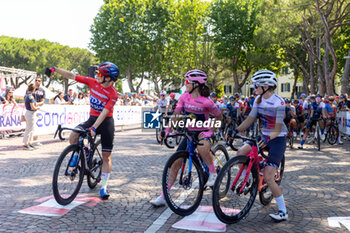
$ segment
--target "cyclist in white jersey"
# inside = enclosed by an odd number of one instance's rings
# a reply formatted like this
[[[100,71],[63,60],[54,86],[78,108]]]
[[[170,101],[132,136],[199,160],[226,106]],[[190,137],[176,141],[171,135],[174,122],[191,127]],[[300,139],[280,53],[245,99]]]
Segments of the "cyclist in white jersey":
[[[252,81],[256,90],[256,94],[259,95],[254,102],[252,110],[247,118],[233,133],[241,132],[249,128],[256,118],[259,118],[262,124],[262,139],[259,143],[259,146],[268,150],[269,152],[267,161],[264,170],[264,178],[272,193],[278,205],[279,210],[277,213],[268,215],[276,221],[288,220],[288,215],[281,189],[275,181],[275,174],[284,155],[286,147],[286,139],[287,129],[283,121],[285,112],[285,103],[283,99],[274,93],[274,91],[277,85],[277,79],[275,73],[268,70],[260,70],[253,74]],[[237,151],[237,155],[248,155],[253,145],[248,142]],[[245,174],[245,169],[243,172],[243,177]]]
[[[160,94],[160,99],[157,100],[155,110],[156,112],[159,108],[159,112],[163,113],[167,113],[167,109],[169,104],[167,99],[165,99],[165,94]]]

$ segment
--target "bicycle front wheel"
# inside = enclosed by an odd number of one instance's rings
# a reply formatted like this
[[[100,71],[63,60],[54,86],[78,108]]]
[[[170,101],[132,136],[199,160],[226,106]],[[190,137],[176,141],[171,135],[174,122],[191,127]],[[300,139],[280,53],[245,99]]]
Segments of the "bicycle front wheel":
[[[332,125],[329,127],[327,139],[329,144],[334,145],[336,143],[339,136],[339,133],[338,128],[333,125]]]
[[[101,141],[99,138],[95,143],[95,145],[92,151],[92,155],[88,159],[88,167],[89,171],[87,175],[87,183],[90,189],[94,189],[101,179],[102,167],[103,162],[102,155],[102,148]]]
[[[171,156],[168,160],[164,168],[162,180],[162,187],[165,199],[169,208],[175,213],[181,216],[186,216],[192,214],[198,207],[201,201],[203,193],[203,172],[202,168],[197,159],[193,158],[192,161],[192,168],[189,172],[189,153],[186,151],[178,151]]]
[[[258,190],[258,173],[254,163],[249,176],[248,182],[244,188],[244,192],[240,193],[241,185],[243,182],[244,178],[242,175],[236,179],[238,179],[236,185],[230,184],[231,186],[228,191],[224,197],[221,195],[227,186],[227,180],[229,179],[234,181],[238,175],[239,171],[242,166],[248,166],[250,159],[246,156],[237,156],[230,159],[224,166],[220,171],[214,185],[212,200],[213,204],[214,211],[219,220],[223,222],[228,224],[232,224],[237,222],[247,215],[253,204]]]
[[[317,124],[316,130],[317,138],[317,148],[319,152],[320,150],[320,146],[321,142],[320,135],[320,129],[318,123]]]
[[[59,157],[56,163],[53,175],[53,179],[52,184],[54,197],[57,202],[62,205],[68,205],[74,200],[78,193],[81,187],[83,181],[85,168],[84,163],[84,156],[80,155],[81,151],[77,145],[70,145],[66,147]],[[78,158],[74,165],[74,157]]]

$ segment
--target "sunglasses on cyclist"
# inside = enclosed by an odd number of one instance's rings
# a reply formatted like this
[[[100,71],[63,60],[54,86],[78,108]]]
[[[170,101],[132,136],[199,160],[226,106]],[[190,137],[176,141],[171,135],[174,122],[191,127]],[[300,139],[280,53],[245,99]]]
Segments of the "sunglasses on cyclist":
[[[97,70],[96,73],[97,76],[102,78],[103,76],[99,70]]]
[[[259,86],[258,85],[254,83],[254,87],[256,90]]]
[[[186,85],[190,84],[194,83],[186,79]]]

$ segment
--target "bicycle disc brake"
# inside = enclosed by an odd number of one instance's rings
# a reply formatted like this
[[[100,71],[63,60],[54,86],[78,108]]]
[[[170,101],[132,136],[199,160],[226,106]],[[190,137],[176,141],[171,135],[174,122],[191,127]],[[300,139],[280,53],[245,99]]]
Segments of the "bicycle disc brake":
[[[183,179],[182,185],[185,190],[187,190],[191,189],[193,181],[191,176],[191,178],[188,176],[190,175],[186,175]]]

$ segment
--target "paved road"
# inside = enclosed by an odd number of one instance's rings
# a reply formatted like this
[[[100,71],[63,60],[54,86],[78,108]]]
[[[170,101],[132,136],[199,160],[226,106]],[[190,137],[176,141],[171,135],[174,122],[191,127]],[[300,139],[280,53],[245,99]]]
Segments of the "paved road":
[[[60,151],[66,146],[68,142],[47,142],[36,151],[21,151],[21,138],[12,138],[0,141],[0,232],[101,232],[144,232],[166,209],[165,207],[156,209],[149,204],[149,200],[159,195],[161,187],[160,182],[163,166],[173,150],[157,145],[153,133],[144,133],[139,130],[116,132],[115,144],[112,161],[114,166],[109,187],[111,198],[92,207],[81,205],[75,208],[62,217],[47,217],[22,214],[17,211],[39,204],[33,200],[52,195],[51,186],[52,173],[56,159]],[[346,141],[344,146],[334,146],[324,145],[321,152],[317,152],[314,146],[307,146],[303,151],[297,150],[287,150],[286,155],[286,166],[284,179],[282,185],[289,212],[289,221],[281,223],[273,223],[267,215],[277,209],[275,202],[264,208],[257,199],[248,217],[237,224],[227,226],[227,232],[346,232],[345,228],[330,228],[327,221],[327,217],[336,216],[350,216],[350,142]],[[172,214],[160,228],[159,232],[187,232],[172,228],[171,225],[180,220],[179,216]],[[98,196],[98,190],[89,190],[85,182],[80,192]],[[211,205],[211,192],[206,190],[202,205]]]

